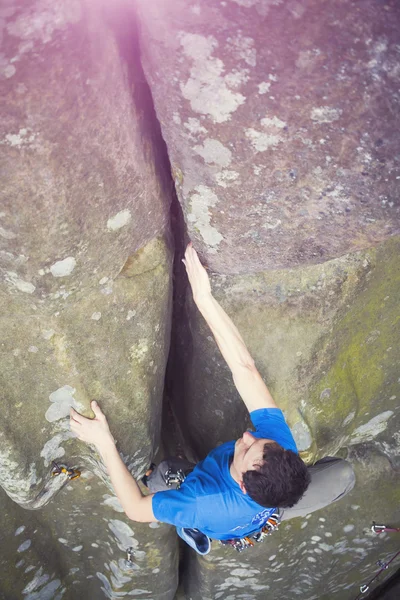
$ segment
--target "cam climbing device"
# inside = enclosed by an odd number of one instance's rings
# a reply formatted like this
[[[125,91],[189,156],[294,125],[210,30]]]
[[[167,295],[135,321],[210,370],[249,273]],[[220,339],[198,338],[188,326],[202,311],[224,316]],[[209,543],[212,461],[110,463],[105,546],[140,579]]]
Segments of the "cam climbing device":
[[[183,470],[182,469],[178,469],[174,470],[170,468],[165,472],[164,477],[167,486],[176,485],[176,489],[180,489],[179,488],[184,481],[186,476]]]
[[[390,560],[386,562],[379,559],[376,564],[381,568],[368,583],[360,586],[360,592],[354,600],[359,600],[363,594],[369,591],[371,585],[379,576],[384,570],[388,569],[390,564],[400,555],[400,551],[398,551]],[[400,528],[393,527],[389,527],[385,525],[376,524],[374,521],[371,527],[372,531],[377,534],[386,533],[386,532],[393,533],[393,532],[398,533],[400,532]]]
[[[242,552],[248,548],[253,547],[255,543],[259,543],[263,541],[267,536],[271,534],[278,529],[281,520],[279,513],[273,513],[268,519],[264,526],[260,531],[250,535],[243,538],[235,538],[227,540],[220,540],[220,544],[224,546],[229,546],[234,548],[238,553]]]
[[[61,474],[66,474],[69,480],[73,480],[79,478],[81,475],[81,471],[80,471],[76,469],[69,468],[64,465],[59,465],[54,461],[52,462],[53,466],[52,477],[57,476]]]

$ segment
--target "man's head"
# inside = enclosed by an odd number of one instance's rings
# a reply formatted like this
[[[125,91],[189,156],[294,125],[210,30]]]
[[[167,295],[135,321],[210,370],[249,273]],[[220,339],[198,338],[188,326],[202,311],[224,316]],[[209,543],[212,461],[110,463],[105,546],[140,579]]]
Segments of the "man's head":
[[[250,432],[245,432],[242,438],[236,442],[234,456],[231,468],[231,474],[239,484],[243,492],[248,494],[254,501],[263,506],[287,508],[291,507],[298,502],[306,490],[310,482],[310,476],[306,466],[296,453],[283,448],[273,440],[254,437]]]

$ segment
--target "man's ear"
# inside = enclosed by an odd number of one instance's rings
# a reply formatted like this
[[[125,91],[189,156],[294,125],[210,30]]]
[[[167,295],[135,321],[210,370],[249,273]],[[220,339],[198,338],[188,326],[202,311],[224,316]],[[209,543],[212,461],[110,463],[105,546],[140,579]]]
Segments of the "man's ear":
[[[241,489],[241,491],[245,494],[247,494],[247,491],[245,486],[243,480],[241,480],[239,481],[239,485]]]

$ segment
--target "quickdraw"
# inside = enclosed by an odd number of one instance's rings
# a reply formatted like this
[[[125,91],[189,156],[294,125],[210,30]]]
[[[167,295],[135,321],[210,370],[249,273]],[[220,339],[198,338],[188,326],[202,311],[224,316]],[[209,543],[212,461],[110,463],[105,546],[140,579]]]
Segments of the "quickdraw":
[[[80,471],[76,469],[69,468],[63,465],[59,465],[54,461],[52,462],[53,466],[52,477],[57,476],[61,474],[66,474],[69,480],[73,480],[79,478],[81,475],[81,471]]]
[[[186,476],[183,470],[180,469],[174,470],[170,468],[165,472],[164,477],[167,486],[172,486],[170,485],[176,484],[176,489],[180,489],[179,488],[184,481]]]
[[[263,541],[267,536],[271,534],[279,528],[280,522],[280,517],[278,513],[273,513],[268,519],[266,523],[260,531],[256,533],[246,537],[242,538],[236,538],[228,540],[220,540],[220,544],[225,546],[229,546],[233,547],[236,551],[241,552],[254,545]]]
[[[379,576],[384,570],[388,569],[390,564],[400,555],[400,551],[398,551],[390,560],[386,562],[379,559],[376,564],[380,567],[379,571],[375,575],[368,583],[360,586],[360,592],[354,600],[359,600],[363,594],[369,591],[371,585]],[[379,534],[386,532],[400,532],[400,528],[390,527],[385,526],[387,525],[380,525],[373,522],[371,529],[374,533]]]

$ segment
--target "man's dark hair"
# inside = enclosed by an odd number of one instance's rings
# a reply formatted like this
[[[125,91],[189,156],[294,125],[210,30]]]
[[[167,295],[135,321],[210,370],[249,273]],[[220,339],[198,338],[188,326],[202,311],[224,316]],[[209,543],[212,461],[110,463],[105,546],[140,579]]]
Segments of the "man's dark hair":
[[[265,444],[263,452],[263,463],[254,470],[248,470],[243,475],[243,482],[247,492],[254,501],[263,506],[268,507],[290,508],[298,502],[305,492],[311,480],[307,467],[298,454],[290,450],[286,450],[275,442]]]

